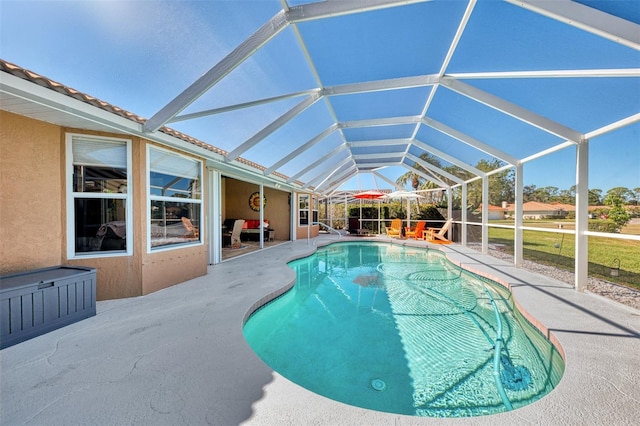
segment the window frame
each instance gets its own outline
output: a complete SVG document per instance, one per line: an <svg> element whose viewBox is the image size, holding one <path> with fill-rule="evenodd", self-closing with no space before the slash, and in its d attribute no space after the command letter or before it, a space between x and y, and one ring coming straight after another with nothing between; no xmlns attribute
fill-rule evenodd
<svg viewBox="0 0 640 426"><path fill-rule="evenodd" d="M202 231L204 223L203 207L204 189L204 165L203 160L152 144L147 144L146 149L146 194L147 200L146 205L147 253L156 253L164 251L173 250L203 245L205 236ZM151 182L151 153L152 149L180 157L198 164L199 173L200 199L184 198L178 198L166 196L152 195L151 192L152 187ZM176 202L196 204L199 205L199 215L200 221L198 241L186 241L182 243L175 243L152 247L152 223L151 210L153 201Z"/></svg>
<svg viewBox="0 0 640 426"><path fill-rule="evenodd" d="M309 226L310 222L311 194L299 193L297 198L298 200L297 208L298 210L298 227L304 227ZM306 223L302 224L303 217L302 212L306 212ZM301 208L301 204L306 197L306 208Z"/></svg>
<svg viewBox="0 0 640 426"><path fill-rule="evenodd" d="M133 256L133 208L132 185L132 139L90 135L79 133L65 133L66 171L66 211L67 259L80 259L128 256ZM126 193L82 192L74 192L74 169L73 142L78 139L100 141L100 142L125 144L126 152L126 171L127 189ZM86 252L76 252L76 230L75 203L76 199L99 199L103 200L114 199L124 200L126 228L125 250L92 251Z"/></svg>
<svg viewBox="0 0 640 426"><path fill-rule="evenodd" d="M312 225L318 222L319 222L319 211L318 207L319 203L319 200L317 196L312 196L311 203L311 223Z"/></svg>

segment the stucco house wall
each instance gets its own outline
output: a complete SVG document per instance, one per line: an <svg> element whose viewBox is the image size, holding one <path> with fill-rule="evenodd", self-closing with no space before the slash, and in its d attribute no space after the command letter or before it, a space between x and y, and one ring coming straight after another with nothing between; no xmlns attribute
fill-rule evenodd
<svg viewBox="0 0 640 426"><path fill-rule="evenodd" d="M97 300L139 296L164 288L207 273L207 252L206 239L200 244L147 253L147 193L146 148L148 141L135 137L65 128L6 112L0 111L0 214L0 256L2 260L0 270L2 274L25 271L64 264L97 268ZM125 138L132 141L132 174L129 191L133 192L133 255L67 259L65 156L65 134L69 133ZM203 191L206 195L206 168L203 169ZM206 203L204 203L202 217L206 217ZM200 235L207 234L204 223Z"/></svg>
<svg viewBox="0 0 640 426"><path fill-rule="evenodd" d="M134 173L138 175L134 180L140 180L141 184L137 186L140 191L133 199L145 201L134 206L134 229L140 229L139 236L135 239L140 247L139 252L143 253L141 261L141 271L142 275L141 290L142 294L148 294L179 283L207 274L208 259L207 232L207 201L208 187L207 168L203 166L202 183L202 222L200 230L200 237L202 244L171 248L166 250L147 252L147 245L148 236L147 229L148 214L146 190L147 186L147 157L146 142L138 147L139 162L135 162L136 156L134 152ZM176 150L163 147L165 149L198 159L198 158ZM139 219L135 220L136 212L139 212ZM157 144L149 143L153 146ZM137 231L133 234L138 235Z"/></svg>
<svg viewBox="0 0 640 426"><path fill-rule="evenodd" d="M64 192L63 185L64 169L60 161L62 150L62 130L57 126L30 119L0 110L0 273L3 274L58 265L61 261L64 244L63 237L63 221Z"/></svg>
<svg viewBox="0 0 640 426"><path fill-rule="evenodd" d="M294 207L296 208L295 215L296 220L294 228L295 228L296 239L305 239L309 237L313 238L319 236L319 225L311 225L310 227L306 225L300 226L300 216L298 208L298 195L296 194ZM313 206L313 202L312 201L314 196L311 194L307 194L310 198L310 205ZM312 221L313 219L313 214L311 210L309 213L309 220Z"/></svg>

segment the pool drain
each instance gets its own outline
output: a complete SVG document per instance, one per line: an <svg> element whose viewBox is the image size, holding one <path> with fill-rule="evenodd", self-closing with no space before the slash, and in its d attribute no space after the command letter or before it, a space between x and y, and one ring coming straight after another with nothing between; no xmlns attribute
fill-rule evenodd
<svg viewBox="0 0 640 426"><path fill-rule="evenodd" d="M383 380L379 379L374 379L371 381L371 385L374 390L379 391L384 391L386 388L386 384Z"/></svg>

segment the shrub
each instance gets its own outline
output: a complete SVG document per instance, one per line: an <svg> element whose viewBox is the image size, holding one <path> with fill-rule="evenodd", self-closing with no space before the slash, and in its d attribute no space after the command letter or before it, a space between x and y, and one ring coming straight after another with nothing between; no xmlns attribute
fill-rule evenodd
<svg viewBox="0 0 640 426"><path fill-rule="evenodd" d="M418 219L423 220L440 220L444 221L445 219L443 215L439 211L435 205L430 204L421 206L420 211L418 214Z"/></svg>
<svg viewBox="0 0 640 426"><path fill-rule="evenodd" d="M598 220L589 220L588 227L589 231L597 232L614 233L618 232L618 228L616 223L610 220L602 220L596 219Z"/></svg>
<svg viewBox="0 0 640 426"><path fill-rule="evenodd" d="M378 219L378 207L376 206L373 207L369 206L362 206L362 219ZM349 207L349 217L360 217L360 207ZM383 206L381 210L382 217L389 218L389 209L387 206Z"/></svg>
<svg viewBox="0 0 640 426"><path fill-rule="evenodd" d="M611 206L609 213L609 219L614 222L616 226L616 231L613 232L618 232L630 221L631 217L629 213L625 209L623 205L623 200L618 196L611 195L606 198L605 203Z"/></svg>

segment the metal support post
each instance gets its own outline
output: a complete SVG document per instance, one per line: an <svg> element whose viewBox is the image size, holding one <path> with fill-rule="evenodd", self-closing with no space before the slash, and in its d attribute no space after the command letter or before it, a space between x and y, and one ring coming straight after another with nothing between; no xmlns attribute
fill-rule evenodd
<svg viewBox="0 0 640 426"><path fill-rule="evenodd" d="M523 218L524 214L523 209L523 167L522 163L518 163L515 167L515 213L514 248L514 263L516 267L521 267L523 260Z"/></svg>
<svg viewBox="0 0 640 426"><path fill-rule="evenodd" d="M488 217L489 195L489 185L488 176L485 174L482 178L482 254L488 254L488 240L489 242L488 233Z"/></svg>
<svg viewBox="0 0 640 426"><path fill-rule="evenodd" d="M588 236L585 234L588 229L588 140L584 140L576 147L576 209L575 242L575 289L579 291L583 291L587 288L588 268Z"/></svg>

